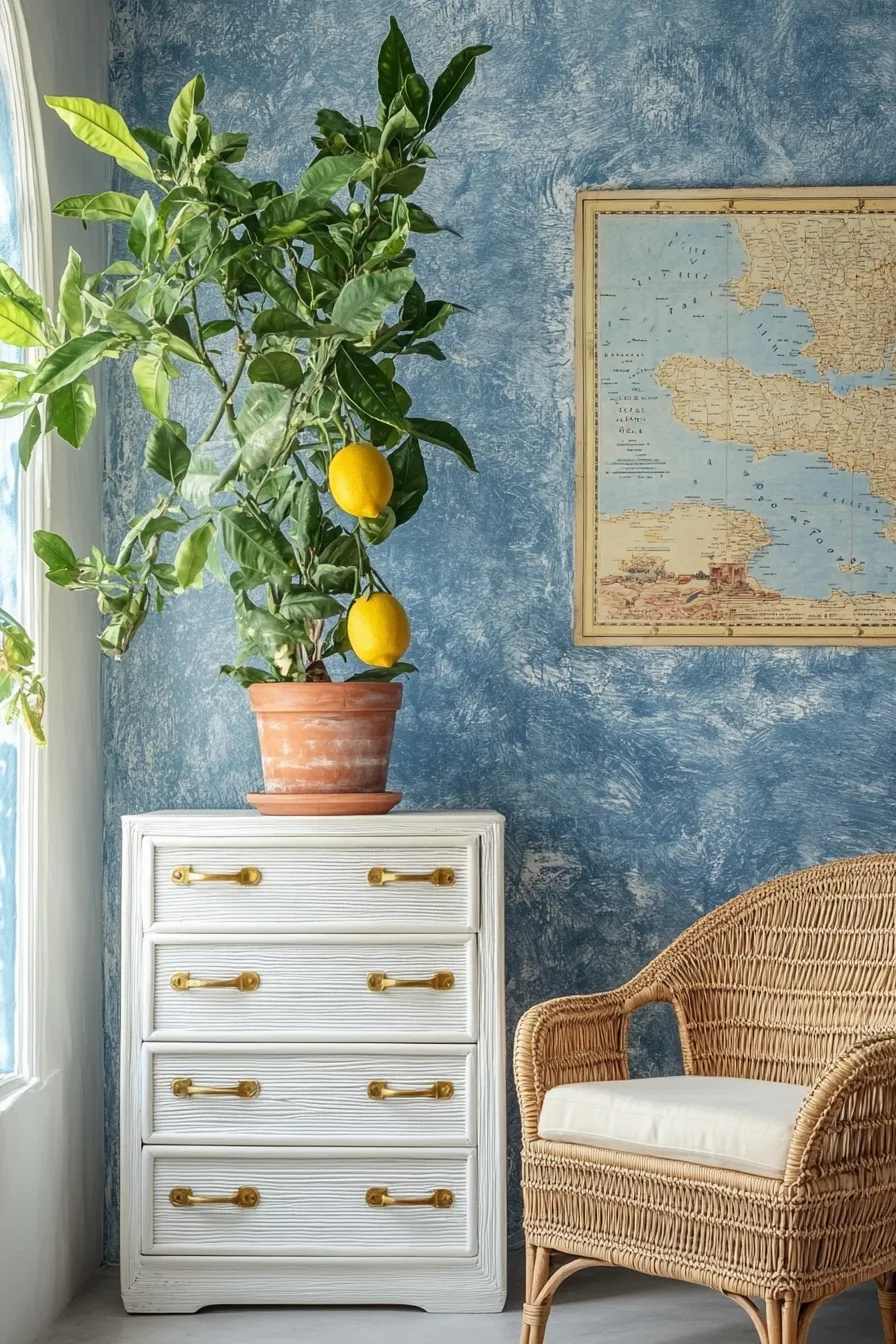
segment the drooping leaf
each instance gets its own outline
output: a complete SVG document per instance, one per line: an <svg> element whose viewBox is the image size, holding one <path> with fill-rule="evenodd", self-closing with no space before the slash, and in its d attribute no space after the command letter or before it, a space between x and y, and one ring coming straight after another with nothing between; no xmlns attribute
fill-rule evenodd
<svg viewBox="0 0 896 1344"><path fill-rule="evenodd" d="M211 340L236 328L236 322L232 319L216 319L202 324L201 331L204 340Z"/></svg>
<svg viewBox="0 0 896 1344"><path fill-rule="evenodd" d="M242 462L245 470L267 465L283 443L292 399L288 391L269 383L260 383L251 387L245 397L236 420L242 446Z"/></svg>
<svg viewBox="0 0 896 1344"><path fill-rule="evenodd" d="M130 220L138 204L138 198L128 194L114 191L107 191L100 193L89 193L66 198L53 207L53 213L61 216L78 218L87 221Z"/></svg>
<svg viewBox="0 0 896 1344"><path fill-rule="evenodd" d="M322 510L319 492L314 480L309 477L302 484L296 493L291 509L293 539L296 548L300 553L315 542L322 517Z"/></svg>
<svg viewBox="0 0 896 1344"><path fill-rule="evenodd" d="M291 621L303 619L325 619L341 614L344 610L342 606L334 597L306 589L294 589L287 592L280 605L280 612Z"/></svg>
<svg viewBox="0 0 896 1344"><path fill-rule="evenodd" d="M446 448L455 454L468 469L475 472L476 466L470 449L460 431L447 422L418 418L408 418L408 426L413 435L420 439Z"/></svg>
<svg viewBox="0 0 896 1344"><path fill-rule="evenodd" d="M81 295L84 284L82 261L77 252L70 248L67 263L60 280L59 295L59 312L69 331L76 336L82 334L84 324L83 305Z"/></svg>
<svg viewBox="0 0 896 1344"><path fill-rule="evenodd" d="M252 324L253 331L258 335L274 334L310 338L316 335L322 336L331 334L328 325L321 324L321 329L287 311L280 308L268 308L257 314Z"/></svg>
<svg viewBox="0 0 896 1344"><path fill-rule="evenodd" d="M258 355L248 366L248 377L252 383L269 383L292 389L299 388L303 379L303 371L299 359L286 351L274 350Z"/></svg>
<svg viewBox="0 0 896 1344"><path fill-rule="evenodd" d="M396 516L391 507L387 506L374 518L360 518L360 527L368 544L379 545L389 537L397 524Z"/></svg>
<svg viewBox="0 0 896 1344"><path fill-rule="evenodd" d="M458 237L457 231L448 226L440 225L424 210L411 201L408 205L410 231L422 234L432 234L443 231L451 233Z"/></svg>
<svg viewBox="0 0 896 1344"><path fill-rule="evenodd" d="M249 184L232 172L222 164L216 164L211 169L206 180L211 194L235 211L243 214L252 212L256 205L249 189Z"/></svg>
<svg viewBox="0 0 896 1344"><path fill-rule="evenodd" d="M242 665L222 665L219 670L221 674L229 677L245 688L254 684L264 683L268 684L277 682L279 678L272 673L248 664Z"/></svg>
<svg viewBox="0 0 896 1344"><path fill-rule="evenodd" d="M145 465L163 478L176 486L183 480L190 466L191 456L186 440L186 432L183 425L171 420L163 420L154 426L148 437L145 454Z"/></svg>
<svg viewBox="0 0 896 1344"><path fill-rule="evenodd" d="M46 97L45 101L69 127L76 137L99 152L109 155L125 170L147 181L154 181L155 177L146 152L132 134L120 113L110 107L87 98L69 97Z"/></svg>
<svg viewBox="0 0 896 1344"><path fill-rule="evenodd" d="M400 662L388 667L369 668L346 679L350 682L386 682L394 680L398 676L413 674L418 670L416 665L404 662Z"/></svg>
<svg viewBox="0 0 896 1344"><path fill-rule="evenodd" d="M341 344L336 352L334 364L337 381L346 399L364 418L399 429L405 429L405 420L397 401L391 383L379 369L373 360L346 344Z"/></svg>
<svg viewBox="0 0 896 1344"><path fill-rule="evenodd" d="M369 166L369 161L365 155L356 153L337 156L329 156L313 162L303 175L300 184L300 189L303 194L317 203L321 205L346 186L351 179L363 177Z"/></svg>
<svg viewBox="0 0 896 1344"><path fill-rule="evenodd" d="M170 378L162 354L148 353L139 357L134 363L132 373L138 391L145 408L159 420L167 419L170 382Z"/></svg>
<svg viewBox="0 0 896 1344"><path fill-rule="evenodd" d="M261 261L252 263L250 268L264 292L273 298L278 307L299 317L307 318L309 314L306 306L297 292L277 270Z"/></svg>
<svg viewBox="0 0 896 1344"><path fill-rule="evenodd" d="M244 158L248 145L249 135L240 131L213 135L211 142L212 153L220 160L228 163L239 162ZM253 187L253 197L255 192Z"/></svg>
<svg viewBox="0 0 896 1344"><path fill-rule="evenodd" d="M0 341L22 348L46 347L47 339L39 322L32 313L6 294L0 293Z"/></svg>
<svg viewBox="0 0 896 1344"><path fill-rule="evenodd" d="M38 367L32 383L32 391L47 394L72 382L101 359L105 352L118 344L116 337L106 332L93 332L74 338L60 346L45 358Z"/></svg>
<svg viewBox="0 0 896 1344"><path fill-rule="evenodd" d="M43 321L46 315L43 299L27 283L6 261L0 259L0 293L5 293L26 309L39 321Z"/></svg>
<svg viewBox="0 0 896 1344"><path fill-rule="evenodd" d="M65 441L78 449L82 446L96 413L96 402L94 388L86 375L82 374L73 381L50 393L47 402L47 430L55 429Z"/></svg>
<svg viewBox="0 0 896 1344"><path fill-rule="evenodd" d="M207 507L216 493L213 488L221 474L221 466L210 457L193 453L189 470L181 482L179 488L181 495L198 509Z"/></svg>
<svg viewBox="0 0 896 1344"><path fill-rule="evenodd" d="M333 307L332 320L335 326L356 335L364 335L378 326L386 309L405 295L414 281L414 273L407 267L394 270L363 274L348 281L340 292Z"/></svg>
<svg viewBox="0 0 896 1344"><path fill-rule="evenodd" d="M141 196L132 218L127 241L129 249L134 256L145 265L158 257L164 238L164 232L158 223L156 210L150 194L146 192Z"/></svg>
<svg viewBox="0 0 896 1344"><path fill-rule="evenodd" d="M288 547L282 535L267 527L253 515L237 505L222 511L220 515L220 536L225 549L238 566L269 581L276 582L288 577L292 566Z"/></svg>
<svg viewBox="0 0 896 1344"><path fill-rule="evenodd" d="M419 123L410 108L400 105L395 113L389 117L382 129L380 140L380 151L385 150L396 137L404 136L411 137L419 128Z"/></svg>
<svg viewBox="0 0 896 1344"><path fill-rule="evenodd" d="M203 524L189 533L179 545L174 557L174 569L178 584L183 589L202 587L202 575L215 534L215 524L210 518Z"/></svg>
<svg viewBox="0 0 896 1344"><path fill-rule="evenodd" d="M378 86L380 97L385 108L389 108L393 99L399 92L408 76L414 73L415 67L408 44L394 16L390 20L389 31L380 50L378 60Z"/></svg>
<svg viewBox="0 0 896 1344"><path fill-rule="evenodd" d="M393 477L393 493L390 499L390 505L395 515L396 525L403 524L417 512L428 489L428 482L423 455L417 439L409 436L387 458Z"/></svg>
<svg viewBox="0 0 896 1344"><path fill-rule="evenodd" d="M205 97L205 84L201 74L197 74L180 92L172 105L168 119L169 128L172 136L182 144L187 144L187 130L190 117L194 113Z"/></svg>
<svg viewBox="0 0 896 1344"><path fill-rule="evenodd" d="M383 180L383 187L405 197L412 195L421 185L425 177L425 168L418 164L409 164L388 174Z"/></svg>
<svg viewBox="0 0 896 1344"><path fill-rule="evenodd" d="M20 463L23 469L27 469L30 463L34 448L41 432L41 418L39 406L34 406L25 420L19 436L17 448Z"/></svg>
<svg viewBox="0 0 896 1344"><path fill-rule="evenodd" d="M34 533L33 546L35 553L47 566L47 579L61 586L67 586L76 580L79 572L79 562L70 545L59 535L47 531L39 530Z"/></svg>
<svg viewBox="0 0 896 1344"><path fill-rule="evenodd" d="M308 195L301 191L294 191L277 196L268 202L260 212L259 221L265 241L269 242L293 237L304 231L315 216L322 218L319 199Z"/></svg>
<svg viewBox="0 0 896 1344"><path fill-rule="evenodd" d="M420 341L442 330L453 313L460 310L458 306L447 302L435 301L426 302L424 320L414 333L414 342Z"/></svg>
<svg viewBox="0 0 896 1344"><path fill-rule="evenodd" d="M314 568L313 579L315 586L323 592L351 594L355 593L359 587L359 576L357 567L351 566L320 563Z"/></svg>
<svg viewBox="0 0 896 1344"><path fill-rule="evenodd" d="M477 58L492 50L490 45L479 44L464 49L453 57L434 84L429 114L426 125L427 131L433 129L441 120L447 110L456 103L462 92L471 82L475 74Z"/></svg>

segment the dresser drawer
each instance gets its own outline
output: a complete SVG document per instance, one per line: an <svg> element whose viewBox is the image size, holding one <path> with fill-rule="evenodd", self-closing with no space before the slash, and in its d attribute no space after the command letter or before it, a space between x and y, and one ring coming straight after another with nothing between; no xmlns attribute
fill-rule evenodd
<svg viewBox="0 0 896 1344"><path fill-rule="evenodd" d="M152 855L152 872L144 922L145 927L258 930L287 926L354 931L475 930L478 926L478 848L476 840L435 843L416 839L388 840L348 837L327 843L320 840L274 843L156 846Z"/></svg>
<svg viewBox="0 0 896 1344"><path fill-rule="evenodd" d="M226 1149L146 1147L142 1159L142 1252L161 1255L374 1256L473 1256L477 1251L476 1160L473 1152L399 1152L376 1150L230 1148ZM443 1205L371 1206L367 1191L385 1191L389 1198L422 1199L444 1190ZM227 1203L189 1204L186 1198L232 1197L242 1188L250 1207Z"/></svg>
<svg viewBox="0 0 896 1344"><path fill-rule="evenodd" d="M154 933L145 939L144 989L144 1037L163 1040L296 1040L446 1042L475 1040L477 1031L476 937L456 935L408 936L291 935L251 938L229 934L189 938ZM446 987L394 986L375 992L369 986L370 975L399 979L429 981ZM211 986L195 982L226 982ZM243 989L225 983L242 983Z"/></svg>
<svg viewBox="0 0 896 1344"><path fill-rule="evenodd" d="M371 1145L462 1146L475 1143L475 1048L460 1046L259 1046L144 1046L142 1058L143 1140L150 1143ZM382 1083L395 1092L436 1090L437 1096L383 1096ZM195 1088L230 1089L230 1095L190 1090Z"/></svg>

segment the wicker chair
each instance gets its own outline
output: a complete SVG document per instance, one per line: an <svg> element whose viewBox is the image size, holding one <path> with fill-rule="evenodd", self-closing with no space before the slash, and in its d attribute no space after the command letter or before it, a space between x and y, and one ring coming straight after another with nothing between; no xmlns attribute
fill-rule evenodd
<svg viewBox="0 0 896 1344"><path fill-rule="evenodd" d="M696 923L623 988L612 992L551 1000L526 1012L517 1030L514 1065L523 1125L522 1174L527 1275L521 1344L542 1344L554 1293L566 1277L590 1265L613 1265L701 1284L732 1298L751 1316L763 1344L805 1344L816 1307L852 1284L876 1278L887 1344L896 1340L896 854L832 862L766 883L731 900ZM783 1177L775 1178L654 1156L539 1138L539 1121L546 1092L563 1084L627 1079L627 1022L635 1009L653 1000L669 1002L677 1015L686 1074L798 1084L808 1090L790 1137Z"/></svg>

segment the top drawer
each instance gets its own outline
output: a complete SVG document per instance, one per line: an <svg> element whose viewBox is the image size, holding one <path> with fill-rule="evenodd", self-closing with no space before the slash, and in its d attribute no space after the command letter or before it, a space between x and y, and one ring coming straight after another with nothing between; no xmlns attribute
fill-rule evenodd
<svg viewBox="0 0 896 1344"><path fill-rule="evenodd" d="M221 844L183 843L150 846L144 905L144 928L254 930L297 928L313 931L475 931L478 927L479 867L476 839L439 842L410 838L392 841L373 838L340 837L329 842L321 839Z"/></svg>

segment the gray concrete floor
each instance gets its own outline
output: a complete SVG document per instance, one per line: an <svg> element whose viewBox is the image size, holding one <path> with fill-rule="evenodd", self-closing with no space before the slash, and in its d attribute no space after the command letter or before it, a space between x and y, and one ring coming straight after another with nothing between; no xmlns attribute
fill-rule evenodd
<svg viewBox="0 0 896 1344"><path fill-rule="evenodd" d="M488 1316L437 1316L410 1309L373 1308L217 1308L186 1316L127 1316L120 1303L116 1269L100 1270L39 1344L187 1344L287 1344L345 1344L352 1339L374 1344L517 1344L519 1333L519 1255L512 1258L514 1288L504 1314ZM548 1326L546 1344L758 1344L754 1328L738 1306L707 1290L614 1270L582 1272L560 1288ZM883 1338L874 1286L862 1285L823 1307L813 1323L809 1344L880 1344Z"/></svg>

